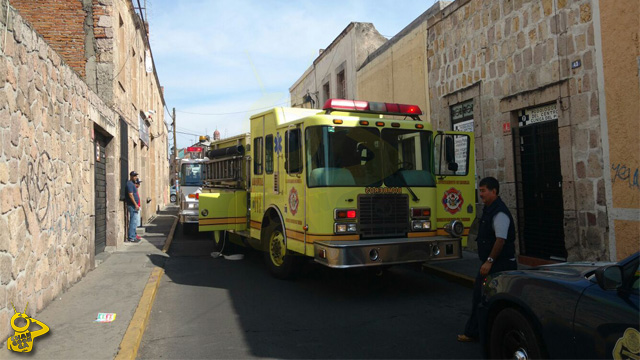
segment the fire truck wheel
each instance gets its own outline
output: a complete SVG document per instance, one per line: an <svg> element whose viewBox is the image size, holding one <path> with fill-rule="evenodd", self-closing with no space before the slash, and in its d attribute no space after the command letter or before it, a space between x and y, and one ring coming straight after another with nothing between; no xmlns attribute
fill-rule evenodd
<svg viewBox="0 0 640 360"><path fill-rule="evenodd" d="M226 231L220 230L222 231L213 231L212 237L214 242L214 252L218 252L222 251L223 247L228 246L228 234Z"/></svg>
<svg viewBox="0 0 640 360"><path fill-rule="evenodd" d="M275 277L281 279L291 279L295 276L296 259L291 253L287 251L282 226L278 223L272 222L266 230L265 232L264 251L264 259L270 273Z"/></svg>

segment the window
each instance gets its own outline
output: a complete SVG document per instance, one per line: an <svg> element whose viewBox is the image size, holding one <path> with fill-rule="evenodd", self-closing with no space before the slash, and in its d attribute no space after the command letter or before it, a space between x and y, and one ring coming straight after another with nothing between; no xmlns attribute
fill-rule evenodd
<svg viewBox="0 0 640 360"><path fill-rule="evenodd" d="M470 138L466 135L438 134L435 139L434 162L435 174L445 176L463 176L468 174Z"/></svg>
<svg viewBox="0 0 640 360"><path fill-rule="evenodd" d="M404 129L384 129L381 134L378 129L369 127L349 127L313 126L306 129L306 147L307 181L309 187L355 186L378 187L382 185L401 187L405 186L428 187L435 187L435 179L431 170L432 133L428 131L420 131Z"/></svg>
<svg viewBox="0 0 640 360"><path fill-rule="evenodd" d="M396 187L409 186L424 187L435 186L435 179L432 173L430 164L431 140L432 133L428 131L420 131L401 129L382 129L382 137L384 148L383 174L385 184L390 187L394 186Z"/></svg>
<svg viewBox="0 0 640 360"><path fill-rule="evenodd" d="M346 90L346 84L345 71L343 70L337 74L337 98L344 99L348 98L347 97Z"/></svg>
<svg viewBox="0 0 640 360"><path fill-rule="evenodd" d="M265 138L265 170L267 174L272 174L273 172L273 156L274 150L273 139L273 135L267 135Z"/></svg>
<svg viewBox="0 0 640 360"><path fill-rule="evenodd" d="M302 171L301 133L300 129L294 129L290 130L287 130L285 134L285 167L288 174L294 174L301 173Z"/></svg>
<svg viewBox="0 0 640 360"><path fill-rule="evenodd" d="M330 85L328 81L323 85L323 102L325 102L329 99L331 98L330 93Z"/></svg>
<svg viewBox="0 0 640 360"><path fill-rule="evenodd" d="M254 139L254 155L253 159L254 165L254 174L257 175L261 175L263 172L263 139L264 138L261 137Z"/></svg>
<svg viewBox="0 0 640 360"><path fill-rule="evenodd" d="M452 106L450 107L451 114L451 118L452 130L455 131L474 132L473 113L473 100L469 100Z"/></svg>

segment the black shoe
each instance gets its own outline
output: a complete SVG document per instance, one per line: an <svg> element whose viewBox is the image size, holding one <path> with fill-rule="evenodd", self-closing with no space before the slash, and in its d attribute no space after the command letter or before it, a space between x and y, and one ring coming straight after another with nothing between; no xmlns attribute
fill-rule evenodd
<svg viewBox="0 0 640 360"><path fill-rule="evenodd" d="M137 239L129 239L125 241L131 243L137 243L141 241Z"/></svg>

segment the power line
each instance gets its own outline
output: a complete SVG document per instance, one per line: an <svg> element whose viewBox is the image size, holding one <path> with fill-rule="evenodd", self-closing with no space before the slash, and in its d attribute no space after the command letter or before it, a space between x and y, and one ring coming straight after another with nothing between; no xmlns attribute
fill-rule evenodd
<svg viewBox="0 0 640 360"><path fill-rule="evenodd" d="M289 101L288 101L280 103L274 105L262 108L248 110L236 112L222 113L197 113L193 112L181 111L176 110L176 112L180 112L181 113L194 115L211 116L216 116L229 115L245 113L249 111L253 111L269 109L277 106L289 104Z"/></svg>

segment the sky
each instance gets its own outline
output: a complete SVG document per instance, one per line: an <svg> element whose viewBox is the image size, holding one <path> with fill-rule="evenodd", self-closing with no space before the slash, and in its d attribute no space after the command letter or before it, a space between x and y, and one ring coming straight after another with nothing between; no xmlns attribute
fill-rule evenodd
<svg viewBox="0 0 640 360"><path fill-rule="evenodd" d="M327 47L351 21L372 22L381 35L391 38L435 3L435 0L297 0L146 0L146 19L150 25L150 41L157 73L164 90L166 123L172 122L168 111L176 109L177 146L182 149L195 143L199 135L212 135L216 128L225 138L249 131L249 116L272 106L289 106L289 89L307 69L318 55L319 50Z"/></svg>

